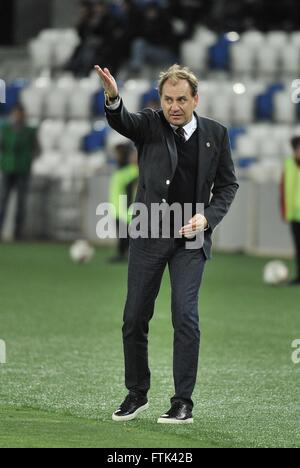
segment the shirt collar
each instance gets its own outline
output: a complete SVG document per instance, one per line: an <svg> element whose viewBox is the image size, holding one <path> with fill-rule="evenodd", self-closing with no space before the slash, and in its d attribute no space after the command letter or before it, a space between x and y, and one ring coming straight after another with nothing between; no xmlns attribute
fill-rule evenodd
<svg viewBox="0 0 300 468"><path fill-rule="evenodd" d="M197 120L194 114L193 113L193 117L191 121L183 127L186 137L188 138L194 133L197 128ZM175 131L180 127L174 125L170 124L173 130Z"/></svg>

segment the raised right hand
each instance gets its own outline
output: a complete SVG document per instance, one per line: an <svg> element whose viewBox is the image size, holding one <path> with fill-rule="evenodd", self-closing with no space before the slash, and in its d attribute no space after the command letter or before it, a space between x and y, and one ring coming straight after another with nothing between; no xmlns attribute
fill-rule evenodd
<svg viewBox="0 0 300 468"><path fill-rule="evenodd" d="M96 65L95 69L100 78L105 92L108 96L111 100L112 99L116 98L119 94L118 86L117 85L116 81L112 75L111 74L108 68L104 68L103 71L100 66Z"/></svg>

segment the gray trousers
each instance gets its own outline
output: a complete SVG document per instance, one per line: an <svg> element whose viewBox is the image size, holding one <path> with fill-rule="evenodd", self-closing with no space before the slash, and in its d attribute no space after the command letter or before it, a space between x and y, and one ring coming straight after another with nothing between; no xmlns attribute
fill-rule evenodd
<svg viewBox="0 0 300 468"><path fill-rule="evenodd" d="M125 384L130 393L146 395L150 387L150 370L148 364L148 340L149 322L153 316L155 301L158 295L164 270L168 263L172 294L171 305L174 334L173 367L175 394L171 402L178 400L188 403L193 408L192 394L195 386L197 376L200 336L198 306L198 296L206 259L202 249L192 250L187 250L182 239L140 239L130 239L128 281L128 294L124 314L123 337L125 361Z"/></svg>

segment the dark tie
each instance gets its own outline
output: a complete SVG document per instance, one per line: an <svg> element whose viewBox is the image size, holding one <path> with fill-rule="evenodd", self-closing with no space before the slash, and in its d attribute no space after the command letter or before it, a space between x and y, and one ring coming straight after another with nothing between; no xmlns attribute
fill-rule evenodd
<svg viewBox="0 0 300 468"><path fill-rule="evenodd" d="M181 142L186 142L185 133L185 132L183 128L184 127L178 127L175 132L176 134L179 138Z"/></svg>

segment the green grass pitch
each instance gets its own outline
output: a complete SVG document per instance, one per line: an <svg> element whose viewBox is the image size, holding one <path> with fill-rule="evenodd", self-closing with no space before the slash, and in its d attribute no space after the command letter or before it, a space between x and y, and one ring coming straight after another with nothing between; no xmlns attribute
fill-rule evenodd
<svg viewBox="0 0 300 468"><path fill-rule="evenodd" d="M121 336L121 323L126 291L126 265L108 265L105 260L113 253L110 249L98 249L94 260L86 266L73 265L69 259L67 246L42 244L0 244L0 338L7 342L7 364L0 366L0 447L97 447L120 448L160 447L175 448L208 447L300 447L300 365L292 364L292 340L300 338L300 290L296 288L273 288L262 285L262 269L266 260L237 255L217 254L207 266L200 301L202 337L201 361L198 384L195 393L194 425L165 427L156 423L157 417L169 407L169 399L172 395L172 334L169 305L170 301L169 277L166 271L151 327L150 356L152 372L152 386L150 394L150 409L133 422L121 424L112 422L111 415L126 394L123 384L123 362Z"/></svg>

